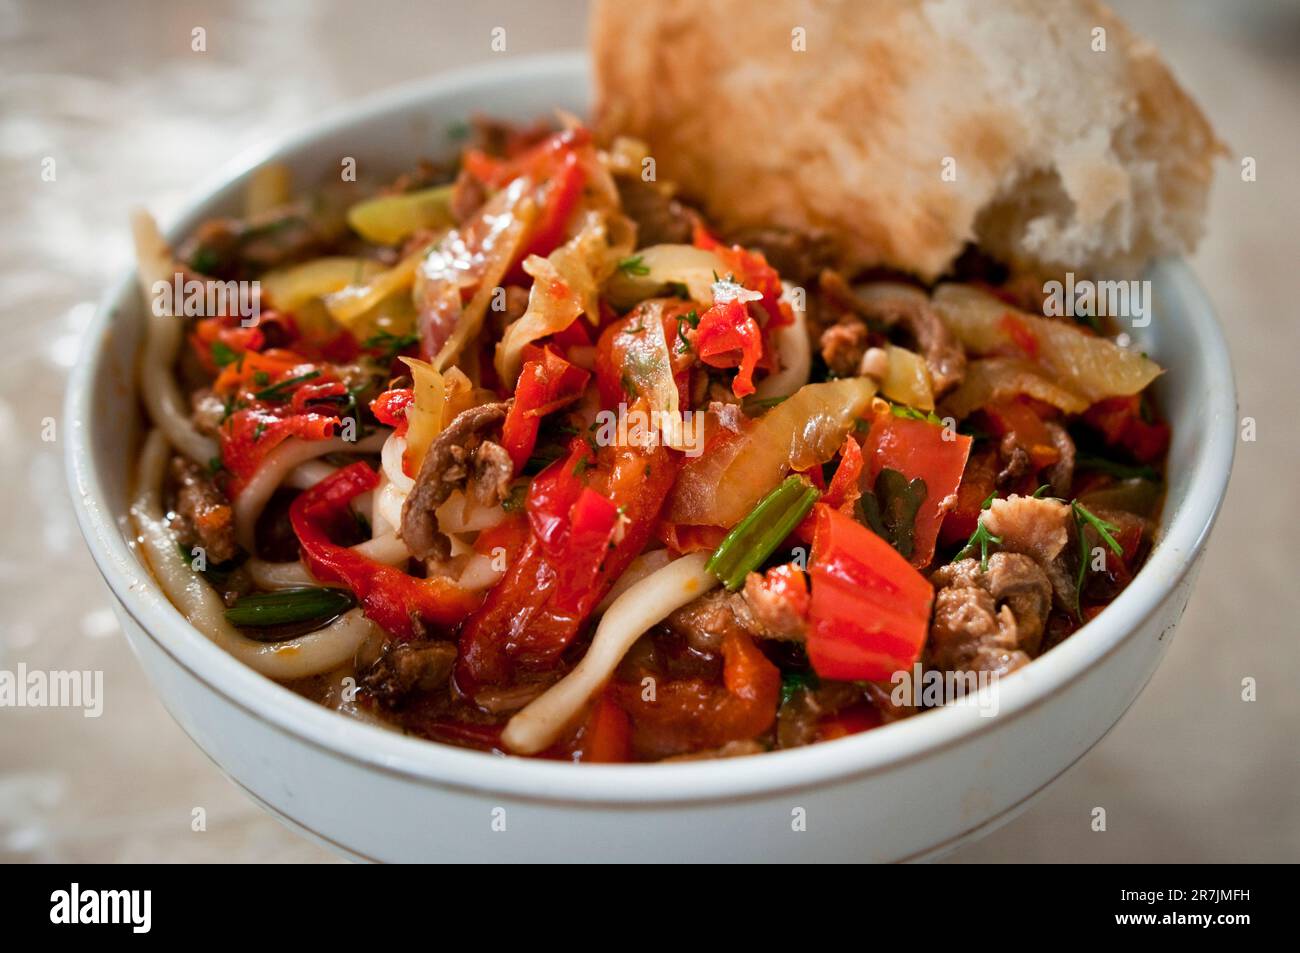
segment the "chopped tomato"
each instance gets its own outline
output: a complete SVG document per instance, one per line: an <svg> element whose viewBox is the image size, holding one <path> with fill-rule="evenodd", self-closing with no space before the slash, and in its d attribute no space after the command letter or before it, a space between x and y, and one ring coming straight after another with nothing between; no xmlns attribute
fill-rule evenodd
<svg viewBox="0 0 1300 953"><path fill-rule="evenodd" d="M779 274L768 262L761 252L748 250L739 245L725 246L697 221L693 234L693 244L700 248L713 251L726 264L728 273L746 289L756 291L763 295L760 303L766 314L765 328L772 329L791 322L792 315L788 307L782 306L779 300L783 291Z"/></svg>
<svg viewBox="0 0 1300 953"><path fill-rule="evenodd" d="M820 500L827 505L842 511L846 510L851 511L861 493L859 482L864 466L864 460L861 448L851 433L846 439L840 451L840 461L836 468L830 484Z"/></svg>
<svg viewBox="0 0 1300 953"><path fill-rule="evenodd" d="M920 656L928 631L933 591L928 581L883 539L847 516L821 503L815 506L816 526L809 572L812 586L806 647L809 659L820 677L839 680L886 680L896 671L909 669Z"/></svg>
<svg viewBox="0 0 1300 953"><path fill-rule="evenodd" d="M861 704L840 711L819 721L816 728L815 741L833 740L877 728L883 723L879 711L869 705Z"/></svg>
<svg viewBox="0 0 1300 953"><path fill-rule="evenodd" d="M761 330L742 302L733 300L711 306L700 318L694 341L697 353L704 363L716 368L739 367L738 372L733 380L732 387L734 396L741 397L754 393L753 374L763 353L763 343Z"/></svg>
<svg viewBox="0 0 1300 953"><path fill-rule="evenodd" d="M1143 419L1140 394L1127 397L1117 397L1101 401L1089 408L1083 415L1084 421L1099 431L1108 444L1126 450L1140 463L1151 464L1161 459L1168 450L1171 433L1168 424L1161 422L1150 423Z"/></svg>
<svg viewBox="0 0 1300 953"><path fill-rule="evenodd" d="M873 489L881 470L885 468L896 470L909 480L920 478L925 482L926 494L917 512L914 523L911 563L917 567L927 565L933 557L935 546L944 517L954 506L972 441L969 436L957 434L924 420L899 417L888 411L875 417L863 447L865 460L863 490Z"/></svg>

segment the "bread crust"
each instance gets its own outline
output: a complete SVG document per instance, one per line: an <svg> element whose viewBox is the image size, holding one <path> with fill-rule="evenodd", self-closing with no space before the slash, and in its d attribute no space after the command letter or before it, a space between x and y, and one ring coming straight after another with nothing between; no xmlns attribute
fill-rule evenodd
<svg viewBox="0 0 1300 953"><path fill-rule="evenodd" d="M644 0L596 0L591 23L597 99L595 125L602 138L628 134L649 144L660 178L673 180L727 233L771 225L830 237L840 266L850 271L884 266L932 279L946 272L968 242L1020 269L1132 275L1156 255L1190 251L1198 240L1215 156L1223 150L1207 121L1155 53L1098 0ZM1096 29L1105 30L1105 51L1095 51Z"/></svg>

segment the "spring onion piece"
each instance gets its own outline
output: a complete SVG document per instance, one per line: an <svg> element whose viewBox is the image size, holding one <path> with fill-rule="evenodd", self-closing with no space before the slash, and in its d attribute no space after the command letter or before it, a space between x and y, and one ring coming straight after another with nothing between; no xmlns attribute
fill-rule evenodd
<svg viewBox="0 0 1300 953"><path fill-rule="evenodd" d="M820 495L818 491L799 476L790 476L762 499L750 514L746 517L727 535L706 564L706 569L717 575L727 589L735 590L743 584L748 573L758 568L806 516Z"/></svg>
<svg viewBox="0 0 1300 953"><path fill-rule="evenodd" d="M352 594L346 590L327 588L305 587L253 594L242 597L224 613L227 622L235 626L261 627L313 621L326 621L339 616L357 604Z"/></svg>

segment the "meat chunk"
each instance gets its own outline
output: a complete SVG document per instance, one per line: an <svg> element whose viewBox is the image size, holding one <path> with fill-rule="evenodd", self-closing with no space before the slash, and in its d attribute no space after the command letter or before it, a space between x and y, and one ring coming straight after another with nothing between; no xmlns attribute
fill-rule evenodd
<svg viewBox="0 0 1300 953"><path fill-rule="evenodd" d="M864 355L869 348L870 333L865 323L855 320L830 325L822 332L819 343L821 355L832 374L838 377L856 377Z"/></svg>
<svg viewBox="0 0 1300 953"><path fill-rule="evenodd" d="M448 642L431 641L423 642L392 643L361 679L361 686L387 707L398 707L411 693L435 691L448 683L457 654L456 644Z"/></svg>
<svg viewBox="0 0 1300 953"><path fill-rule="evenodd" d="M841 316L840 325L863 325L863 330L856 335L862 340L862 349L855 354L844 348L836 356L847 364L851 356L853 370L845 373L855 373L866 349L865 336L869 327L874 325L888 333L896 329L903 332L924 358L931 377L935 398L955 387L964 376L966 365L965 351L931 304L925 293L919 289L892 283L869 285L858 291L853 290L839 273L827 270L820 273L819 288L823 301ZM822 352L825 358L826 343L824 331Z"/></svg>
<svg viewBox="0 0 1300 953"><path fill-rule="evenodd" d="M815 741L818 724L822 718L832 715L864 698L864 690L854 682L826 681L814 688L800 688L781 706L777 721L777 746L782 749L804 746Z"/></svg>
<svg viewBox="0 0 1300 953"><path fill-rule="evenodd" d="M804 599L798 599L797 594L767 584L764 576L752 571L748 576L743 591L737 593L715 590L700 597L669 615L665 622L669 629L684 637L689 645L698 651L712 653L719 652L726 633L738 631L755 638L788 641L803 641L806 636L806 589ZM802 573L798 573L802 585Z"/></svg>
<svg viewBox="0 0 1300 953"><path fill-rule="evenodd" d="M783 279L799 286L806 286L815 282L820 274L831 265L835 258L834 242L828 234L812 234L779 227L748 228L727 237L744 247L759 249Z"/></svg>
<svg viewBox="0 0 1300 953"><path fill-rule="evenodd" d="M930 661L942 670L988 672L1005 675L1027 663L1037 653L1052 603L1052 584L1033 558L1017 553L998 552L989 559L987 572L981 569L979 560L967 559L939 568L930 579L938 589L930 637Z"/></svg>
<svg viewBox="0 0 1300 953"><path fill-rule="evenodd" d="M711 654L720 652L724 636L731 631L746 631L735 613L735 596L723 590L714 590L696 599L670 614L665 620L665 625L672 631L682 636L694 650Z"/></svg>
<svg viewBox="0 0 1300 953"><path fill-rule="evenodd" d="M654 183L645 182L638 178L619 176L615 180L623 210L637 225L637 245L641 247L659 244L685 244L691 241L695 216L681 203Z"/></svg>
<svg viewBox="0 0 1300 953"><path fill-rule="evenodd" d="M1008 553L1021 553L1032 557L1049 578L1059 606L1064 608L1073 604L1074 584L1065 565L1064 557L1069 541L1072 522L1069 506L1060 500L1012 495L1005 499L994 500L980 519L990 533L1000 538L999 550Z"/></svg>
<svg viewBox="0 0 1300 953"><path fill-rule="evenodd" d="M508 454L499 445L488 440L487 435L499 427L508 413L511 401L504 401L479 406L460 412L434 440L427 451L414 485L403 505L400 532L401 537L415 558L445 561L450 555L450 542L437 526L436 509L457 489L468 487L475 500L483 505L496 505L508 494L509 475L503 474L502 465L509 462Z"/></svg>
<svg viewBox="0 0 1300 953"><path fill-rule="evenodd" d="M204 470L188 458L177 456L171 461L171 471L177 485L174 525L187 547L195 545L202 546L208 565L224 563L234 557L239 550L235 535L232 507L227 499Z"/></svg>
<svg viewBox="0 0 1300 953"><path fill-rule="evenodd" d="M772 584L767 577L757 572L749 573L736 607L737 615L746 628L759 637L787 641L805 641L807 632L807 579L801 571L791 570L782 574L776 584ZM786 567L782 567L772 573L782 572ZM795 592L789 587L799 587Z"/></svg>

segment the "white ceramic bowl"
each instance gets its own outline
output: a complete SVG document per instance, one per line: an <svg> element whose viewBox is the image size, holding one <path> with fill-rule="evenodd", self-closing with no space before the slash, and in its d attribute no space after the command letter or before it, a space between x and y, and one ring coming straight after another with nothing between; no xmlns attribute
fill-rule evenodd
<svg viewBox="0 0 1300 953"><path fill-rule="evenodd" d="M124 276L104 301L72 378L67 402L68 472L81 530L112 592L128 639L171 714L213 761L252 797L291 825L353 858L388 860L895 860L934 856L1004 822L1085 754L1118 721L1152 674L1184 609L1229 476L1234 448L1235 397L1228 352L1207 300L1184 263L1170 260L1152 269L1156 318L1138 341L1169 370L1157 387L1174 432L1160 542L1137 578L1098 619L1000 685L999 715L987 719L969 707L939 710L865 734L793 751L723 761L641 766L582 766L493 756L401 736L349 720L266 680L211 644L170 604L133 553L126 513L132 459L140 425L132 381L144 323L132 275ZM587 106L587 76L582 58L568 54L442 76L354 106L274 148L246 157L199 196L167 233L174 240L209 215L235 207L248 170L268 159L284 160L306 180L336 173L343 155L396 170L421 157L449 154L448 127L479 110L523 121L561 107L581 113Z"/></svg>

